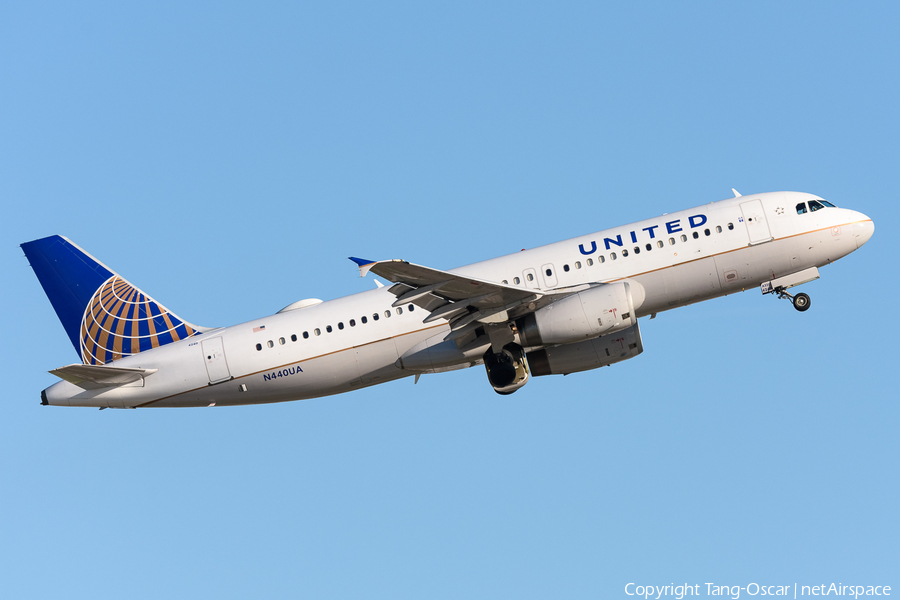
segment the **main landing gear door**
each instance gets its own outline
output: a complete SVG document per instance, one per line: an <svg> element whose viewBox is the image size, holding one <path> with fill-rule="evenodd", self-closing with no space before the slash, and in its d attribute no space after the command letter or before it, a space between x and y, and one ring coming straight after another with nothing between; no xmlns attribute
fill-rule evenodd
<svg viewBox="0 0 900 600"><path fill-rule="evenodd" d="M773 239L766 219L761 200L757 199L746 202L740 204L743 219L748 231L749 239L749 245L754 245L767 242Z"/></svg>
<svg viewBox="0 0 900 600"><path fill-rule="evenodd" d="M223 344L222 337L215 337L215 338L203 340L201 345L209 378L209 384L211 385L231 379L231 375L226 361Z"/></svg>

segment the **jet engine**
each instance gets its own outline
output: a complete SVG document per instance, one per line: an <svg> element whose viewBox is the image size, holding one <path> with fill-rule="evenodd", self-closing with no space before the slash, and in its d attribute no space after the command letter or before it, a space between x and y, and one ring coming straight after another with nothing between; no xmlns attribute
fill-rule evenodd
<svg viewBox="0 0 900 600"><path fill-rule="evenodd" d="M500 352L495 353L490 349L485 353L483 359L488 378L493 388L498 394L505 395L511 394L526 384L529 379L529 369L525 351L519 344L511 343L503 347Z"/></svg>
<svg viewBox="0 0 900 600"><path fill-rule="evenodd" d="M635 311L644 301L644 289L638 282L623 282L602 284L564 298L519 319L516 323L523 346L530 347L572 343L613 333L634 326L638 320Z"/></svg>
<svg viewBox="0 0 900 600"><path fill-rule="evenodd" d="M527 353L527 358L534 376L541 376L555 374L568 374L611 365L636 356L643 351L642 342L638 322L619 332L580 342L560 345Z"/></svg>

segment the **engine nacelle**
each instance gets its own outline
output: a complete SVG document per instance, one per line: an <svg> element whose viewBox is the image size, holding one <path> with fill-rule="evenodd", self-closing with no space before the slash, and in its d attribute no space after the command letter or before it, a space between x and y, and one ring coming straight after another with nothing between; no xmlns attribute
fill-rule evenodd
<svg viewBox="0 0 900 600"><path fill-rule="evenodd" d="M529 369L525 351L522 347L514 343L510 343L503 347L502 352L496 353L489 349L483 356L484 364L489 381L496 393L503 395L511 394L526 384L529 379Z"/></svg>
<svg viewBox="0 0 900 600"><path fill-rule="evenodd" d="M608 366L639 355L643 350L642 342L638 322L623 331L576 343L566 344L529 352L527 357L533 376L557 374L568 374Z"/></svg>
<svg viewBox="0 0 900 600"><path fill-rule="evenodd" d="M486 348L490 346L490 340L484 336L467 345L464 351L459 348L455 340L444 340L446 333L441 333L427 339L410 349L400 357L396 364L399 368L419 373L435 373L470 367L481 360Z"/></svg>
<svg viewBox="0 0 900 600"><path fill-rule="evenodd" d="M635 310L643 301L643 287L636 283L619 282L611 284L602 284L552 303L518 320L517 325L522 345L528 347L573 343L613 333L634 326L637 321Z"/></svg>

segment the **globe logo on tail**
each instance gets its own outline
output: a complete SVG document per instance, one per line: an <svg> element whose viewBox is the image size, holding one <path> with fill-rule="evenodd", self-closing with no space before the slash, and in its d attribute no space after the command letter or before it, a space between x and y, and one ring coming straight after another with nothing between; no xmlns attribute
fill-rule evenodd
<svg viewBox="0 0 900 600"><path fill-rule="evenodd" d="M200 331L179 318L121 277L114 275L102 284L88 303L82 321L80 333L82 360L84 364L99 365L196 335Z"/></svg>

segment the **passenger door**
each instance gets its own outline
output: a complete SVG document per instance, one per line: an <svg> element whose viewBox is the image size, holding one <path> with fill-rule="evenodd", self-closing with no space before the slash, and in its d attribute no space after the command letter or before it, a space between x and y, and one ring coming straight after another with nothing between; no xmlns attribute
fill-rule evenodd
<svg viewBox="0 0 900 600"><path fill-rule="evenodd" d="M761 200L757 199L746 202L740 204L743 219L746 226L749 237L749 244L752 245L764 243L773 239L766 219Z"/></svg>
<svg viewBox="0 0 900 600"><path fill-rule="evenodd" d="M203 340L201 346L209 378L209 383L214 384L231 379L231 375L227 363L224 351L222 336L209 339Z"/></svg>

